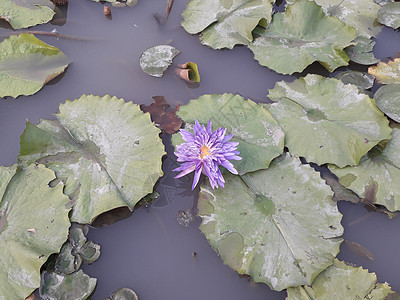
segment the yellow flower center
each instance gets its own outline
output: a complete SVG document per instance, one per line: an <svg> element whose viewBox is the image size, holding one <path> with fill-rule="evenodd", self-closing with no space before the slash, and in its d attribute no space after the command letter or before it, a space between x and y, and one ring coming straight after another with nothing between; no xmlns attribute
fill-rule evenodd
<svg viewBox="0 0 400 300"><path fill-rule="evenodd" d="M209 150L210 150L207 146L203 145L205 146L202 146L200 150L201 150L200 158L202 159L206 156L210 155Z"/></svg>

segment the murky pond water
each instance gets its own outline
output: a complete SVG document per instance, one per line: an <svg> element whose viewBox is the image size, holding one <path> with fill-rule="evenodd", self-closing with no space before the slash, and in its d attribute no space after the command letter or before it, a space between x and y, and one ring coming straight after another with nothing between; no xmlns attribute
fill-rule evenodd
<svg viewBox="0 0 400 300"><path fill-rule="evenodd" d="M258 64L247 47L236 47L232 50L216 51L200 44L198 37L187 34L180 26L181 15L187 0L176 0L166 25L158 25L153 16L156 12L162 15L165 10L165 1L140 1L136 7L120 9L113 8L111 21L104 16L102 5L88 0L69 0L66 25L60 26L50 24L38 26L34 30L49 31L55 29L62 34L82 37L89 40L84 41L38 36L42 40L61 49L72 61L64 75L47 85L34 96L2 99L0 103L0 163L6 166L16 162L19 149L19 138L25 127L26 119L36 124L41 118L47 119L58 110L58 105L68 99L74 99L84 94L106 95L110 94L138 104L151 104L152 96L161 95L172 105L183 104L204 94L229 92L238 93L257 102L266 100L267 89L272 88L276 81L294 79L294 77L280 75ZM188 227L182 227L176 220L177 212L192 208L197 193L190 192L191 178L174 179L171 171L176 165L168 135L163 135L168 152L164 165L165 176L161 179L158 190L161 195L158 201L149 207L143 207L134 212L132 216L110 226L90 230L89 239L102 245L101 259L84 269L90 276L98 278L98 284L93 299L102 299L120 287L128 287L136 290L141 299L285 299L286 293L272 292L267 285L252 283L247 277L242 277L225 265L212 249L198 228L201 220L197 219ZM339 203L339 209L343 213L344 239L364 245L374 256L374 262L353 252L347 243L342 245L338 258L361 266L377 273L379 282L389 281L394 290L400 290L400 279L397 274L400 267L400 240L397 235L400 230L400 218L390 219L382 213L368 212L363 206L349 203ZM174 64L192 61L198 64L202 81L198 87L189 86L182 80L177 78L172 66L161 79L148 76L139 68L138 57L149 46L169 43L182 52L175 58ZM375 53L378 58L393 56L400 48L400 33L385 28L378 38ZM12 32L3 21L0 35L6 35ZM315 64L305 71L327 73Z"/></svg>

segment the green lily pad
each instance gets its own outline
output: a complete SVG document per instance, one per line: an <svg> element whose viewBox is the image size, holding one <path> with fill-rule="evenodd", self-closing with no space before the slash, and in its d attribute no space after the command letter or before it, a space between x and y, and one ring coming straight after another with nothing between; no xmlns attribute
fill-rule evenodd
<svg viewBox="0 0 400 300"><path fill-rule="evenodd" d="M278 13L274 14L271 24L262 35L258 37L248 46L254 52L254 58L262 65L282 74L290 74L303 71L306 67L316 61L320 62L327 70L332 71L341 66L348 65L349 59L343 49L353 44L356 34L354 29L342 23L337 18L325 16L322 8L312 1L300 0L288 6L284 13Z"/></svg>
<svg viewBox="0 0 400 300"><path fill-rule="evenodd" d="M43 85L59 75L63 73L69 62L67 57L57 48L49 45L41 41L31 34L21 34L16 36L14 35L7 39L3 40L0 44L0 97L11 96L15 98L20 95L30 95L35 93L41 89Z"/></svg>
<svg viewBox="0 0 400 300"><path fill-rule="evenodd" d="M151 47L145 50L141 55L139 60L140 66L144 72L152 76L157 77L162 77L164 73L172 63L173 58L181 52L174 47L167 45L159 45L157 46Z"/></svg>
<svg viewBox="0 0 400 300"><path fill-rule="evenodd" d="M81 223L90 223L100 214L118 207L127 206L132 210L135 204L142 198L153 191L154 184L162 174L161 165L161 158L165 154L163 145L159 136L160 130L156 128L150 119L150 115L142 112L138 105L108 95L103 97L88 95L83 95L79 99L61 104L55 120L42 120L37 126L27 121L27 126L21 137L20 163L26 165L35 161L43 163L56 172L57 178L65 183L64 193L72 199L73 207L71 221Z"/></svg>
<svg viewBox="0 0 400 300"><path fill-rule="evenodd" d="M32 293L40 284L40 268L51 254L59 251L67 237L70 224L68 214L70 210L68 197L63 194L63 185L59 184L52 188L48 185L55 177L54 172L41 165L32 165L24 169L17 170L15 165L10 167L0 167L0 190L1 194L0 211L0 263L1 267L0 276L0 299L24 299Z"/></svg>
<svg viewBox="0 0 400 300"><path fill-rule="evenodd" d="M365 37L360 36L362 37L358 37L354 40L357 44L349 47L345 49L345 51L348 56L350 60L356 63L364 65L370 65L378 63L380 60L375 57L373 52L373 48L376 43L370 39Z"/></svg>
<svg viewBox="0 0 400 300"><path fill-rule="evenodd" d="M60 252L57 257L55 263L55 271L58 273L67 274L71 274L76 271L79 270L83 261L81 257L73 254L74 250L73 246L69 243L65 243L62 247Z"/></svg>
<svg viewBox="0 0 400 300"><path fill-rule="evenodd" d="M40 24L49 22L53 17L55 13L54 10L54 4L49 0L1 0L0 3L0 19L3 19L10 23L11 26L15 29L25 28Z"/></svg>
<svg viewBox="0 0 400 300"><path fill-rule="evenodd" d="M196 34L202 32L201 39L202 43L209 46L214 49L227 48L231 49L237 44L247 44L253 40L252 31L260 22L265 21L269 23L271 19L272 9L271 1L267 0L222 0L218 1L210 0L190 0L182 14L183 19L181 24L186 31L191 34Z"/></svg>
<svg viewBox="0 0 400 300"><path fill-rule="evenodd" d="M287 154L281 158L273 161L269 169L247 174L241 177L229 174L225 177L225 188L212 190L208 184L202 185L198 202L199 214L202 219L201 230L225 263L242 274L249 274L255 282L264 282L273 289L279 291L291 286L310 284L319 273L333 263L333 259L339 251L343 229L340 223L342 217L331 198L333 193L320 177L310 166L301 164L300 160Z"/></svg>
<svg viewBox="0 0 400 300"><path fill-rule="evenodd" d="M389 117L395 121L400 123L400 83L398 84L391 84L384 86L380 87L376 92L374 97L377 107Z"/></svg>
<svg viewBox="0 0 400 300"><path fill-rule="evenodd" d="M321 273L313 282L311 286L296 287L288 288L288 300L309 300L316 299L320 300L343 299L360 299L379 300L386 299L387 296L394 293L388 284L384 283L377 283L377 278L375 273L371 273L361 267L354 267L335 259L334 264Z"/></svg>
<svg viewBox="0 0 400 300"><path fill-rule="evenodd" d="M376 77L366 72L352 71L345 71L338 73L338 74L334 77L340 80L345 84L351 84L355 85L360 89L358 90L363 91L372 88L374 83L375 78Z"/></svg>
<svg viewBox="0 0 400 300"><path fill-rule="evenodd" d="M321 6L327 15L337 18L345 24L357 30L357 36L362 37L370 38L377 35L383 27L377 23L377 16L381 6L375 3L374 0L315 0L316 3Z"/></svg>
<svg viewBox="0 0 400 300"><path fill-rule="evenodd" d="M400 189L398 184L400 176L400 129L393 129L392 133L392 137L384 148L378 145L360 160L359 166L349 167L340 169L334 166L329 167L334 174L339 178L339 182L347 188L352 190L361 197L366 199L374 204L384 205L391 212L400 210Z"/></svg>
<svg viewBox="0 0 400 300"><path fill-rule="evenodd" d="M77 271L77 272L67 275L44 271L42 274L42 280L41 285L39 290L41 299L46 300L74 299L84 300L89 298L93 291L95 287L97 282L97 278L91 278L87 275L81 270Z"/></svg>
<svg viewBox="0 0 400 300"><path fill-rule="evenodd" d="M369 67L368 72L369 73L375 76L378 82L382 84L400 84L400 58L394 58L396 59L390 61L386 63L385 62L381 62L374 66Z"/></svg>
<svg viewBox="0 0 400 300"><path fill-rule="evenodd" d="M139 298L136 293L132 290L128 288L120 288L111 294L111 298L107 298L110 300L139 300Z"/></svg>
<svg viewBox="0 0 400 300"><path fill-rule="evenodd" d="M235 134L231 141L235 142L239 142L237 149L240 153L241 160L231 161L239 174L250 172L268 167L272 159L280 155L283 151L284 134L278 123L271 115L269 111L251 100L246 100L242 97L238 95L228 94L212 94L208 95L204 95L195 100L190 101L189 104L180 106L177 114L185 123L185 129L191 130L196 118L202 124L207 124L210 119L212 121L213 131L222 126L227 129L227 134Z"/></svg>
<svg viewBox="0 0 400 300"><path fill-rule="evenodd" d="M400 3L396 2L392 2L394 3L389 3L383 6L379 11L378 16L378 20L380 23L392 28L396 29L400 27Z"/></svg>
<svg viewBox="0 0 400 300"><path fill-rule="evenodd" d="M359 92L356 86L349 84L345 85L341 81L334 78L326 78L318 75L311 74L289 83L279 81L267 96L275 102L269 108L272 114L279 122L285 132L285 144L294 155L305 157L307 161L319 164L331 163L341 167L358 164L361 157L382 140L389 139L391 130L387 119L379 109L375 106L374 101L364 94Z"/></svg>

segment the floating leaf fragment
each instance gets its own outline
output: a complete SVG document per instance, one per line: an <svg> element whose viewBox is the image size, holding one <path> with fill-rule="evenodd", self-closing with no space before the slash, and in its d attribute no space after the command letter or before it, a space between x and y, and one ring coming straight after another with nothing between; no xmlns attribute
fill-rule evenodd
<svg viewBox="0 0 400 300"><path fill-rule="evenodd" d="M35 161L39 161L55 171L58 179L65 183L64 193L72 199L73 209L71 221L81 223L91 223L95 217L102 213L118 207L127 206L132 210L136 203L147 194L152 192L154 184L162 174L161 165L161 157L165 154L163 145L159 136L159 130L151 122L149 114L144 114L137 105L108 95L103 97L88 95L83 95L78 99L61 104L55 120L42 120L37 126L27 121L27 127L21 137L21 147L19 161L26 166Z"/></svg>
<svg viewBox="0 0 400 300"><path fill-rule="evenodd" d="M225 263L242 274L249 274L255 282L264 282L277 291L296 285L310 284L319 273L333 263L333 259L339 251L343 229L340 223L341 217L335 202L331 201L332 191L312 168L307 165L302 165L299 159L286 155L273 161L268 169L246 174L242 176L227 174L225 188L212 190L208 184L202 185L198 203L199 215L202 219L201 230Z"/></svg>
<svg viewBox="0 0 400 300"><path fill-rule="evenodd" d="M400 58L396 58L386 63L385 62L381 62L374 66L369 67L368 72L369 73L375 76L378 82L382 84L393 84L391 83L397 84L395 83L400 84Z"/></svg>
<svg viewBox="0 0 400 300"><path fill-rule="evenodd" d="M376 92L374 96L377 107L383 112L390 118L399 123L400 123L400 81L399 84L391 84L380 87Z"/></svg>
<svg viewBox="0 0 400 300"><path fill-rule="evenodd" d="M269 23L271 19L272 7L270 0L235 0L225 1L203 0L190 0L182 14L183 19L181 24L186 31L191 34L196 34L202 32L200 39L202 43L209 46L214 49L228 48L231 49L237 44L247 44L253 40L252 31L259 23L265 21Z"/></svg>
<svg viewBox="0 0 400 300"><path fill-rule="evenodd" d="M137 4L138 0L93 0L91 1L98 2L105 2L112 3L112 6L116 7L135 6Z"/></svg>
<svg viewBox="0 0 400 300"><path fill-rule="evenodd" d="M318 6L314 1L300 0L288 6L284 13L276 13L273 17L272 22L262 35L256 38L248 47L254 52L254 58L262 65L282 74L290 74L303 71L306 67L316 61L320 62L327 70L332 71L339 67L348 65L349 58L343 49L355 43L351 42L356 38L356 33L354 29L342 23L337 19L333 17L327 17L320 6Z"/></svg>
<svg viewBox="0 0 400 300"><path fill-rule="evenodd" d="M313 162L319 165L330 163L341 167L358 164L361 157L382 140L389 139L391 130L388 120L379 109L375 106L374 101L364 94L359 92L356 86L349 84L345 85L341 81L334 78L327 78L313 74L305 76L290 83L278 82L268 95L271 100L276 102L269 107L270 112L278 121L285 132L285 144L293 155L305 157L308 162Z"/></svg>
<svg viewBox="0 0 400 300"><path fill-rule="evenodd" d="M221 127L227 128L226 134L234 134L231 142L239 142L237 149L240 153L242 160L236 160L232 161L235 168L240 174L257 170L267 168L272 160L283 152L284 133L278 123L271 115L269 111L251 100L245 100L242 96L225 93L221 95L217 94L204 95L195 100L191 100L189 104L180 106L177 114L185 123L185 129L191 130L196 118L200 124L207 124L210 119L214 130ZM180 144L182 140L173 137L173 142ZM173 136L180 136L180 134L176 134Z"/></svg>
<svg viewBox="0 0 400 300"><path fill-rule="evenodd" d="M200 82L200 75L199 73L197 64L193 62L187 62L184 64L179 64L177 69L176 70L177 74L183 79L187 81L192 83L196 83Z"/></svg>
<svg viewBox="0 0 400 300"><path fill-rule="evenodd" d="M67 237L70 224L68 214L70 210L68 206L69 200L63 193L63 185L59 184L52 188L48 185L55 177L54 172L41 165L31 165L25 169L17 169L15 165L9 167L0 167L0 259L1 270L0 275L0 299L24 299L40 285L40 268L51 254L59 251Z"/></svg>
<svg viewBox="0 0 400 300"><path fill-rule="evenodd" d="M348 56L350 60L356 63L364 65L370 65L378 63L380 60L375 57L373 52L373 48L376 43L376 42L366 37L362 37L358 37L353 41L357 43L357 44L346 48L345 51Z"/></svg>
<svg viewBox="0 0 400 300"><path fill-rule="evenodd" d="M35 25L49 22L55 14L54 8L54 4L49 0L28 0L30 1L22 0L0 0L0 19L3 19L10 23L13 29L17 29L30 27Z"/></svg>
<svg viewBox="0 0 400 300"><path fill-rule="evenodd" d="M152 76L157 77L162 77L164 73L172 63L173 58L181 52L175 48L168 45L160 45L152 47L145 50L141 55L139 60L140 66L144 72Z"/></svg>
<svg viewBox="0 0 400 300"><path fill-rule="evenodd" d="M63 73L69 62L67 57L57 48L49 45L41 41L31 34L24 33L19 35L13 35L8 39L3 40L0 44L0 97L11 96L15 98L20 95L30 95L35 93L41 89L43 85L59 75Z"/></svg>
<svg viewBox="0 0 400 300"><path fill-rule="evenodd" d="M392 132L392 137L385 147L378 145L362 157L358 166L342 168L342 169L333 166L329 166L330 170L339 178L339 182L347 188L350 189L373 204L378 204L383 205L391 212L400 210L400 187L398 183L400 178L400 129L395 128Z"/></svg>
<svg viewBox="0 0 400 300"><path fill-rule="evenodd" d="M378 20L380 23L392 28L397 29L400 27L400 3L398 2L394 2L384 5L379 11L378 16Z"/></svg>
<svg viewBox="0 0 400 300"><path fill-rule="evenodd" d="M163 96L153 96L154 103L147 105L140 105L141 110L146 113L149 113L152 121L156 123L161 129L170 134L174 133L179 130L182 124L182 120L177 117L176 112L177 108L172 111L168 111L170 107Z"/></svg>
<svg viewBox="0 0 400 300"><path fill-rule="evenodd" d="M334 264L329 267L318 276L316 277L311 286L294 287L288 288L287 292L288 294L287 300L309 300L316 299L320 300L341 299L360 299L379 300L386 299L387 296L394 293L388 284L384 283L377 283L377 278L375 273L370 273L361 267L354 267L335 259Z"/></svg>

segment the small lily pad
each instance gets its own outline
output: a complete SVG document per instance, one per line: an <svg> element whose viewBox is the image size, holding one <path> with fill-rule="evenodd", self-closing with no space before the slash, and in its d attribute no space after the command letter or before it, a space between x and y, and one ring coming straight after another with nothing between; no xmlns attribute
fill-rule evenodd
<svg viewBox="0 0 400 300"><path fill-rule="evenodd" d="M372 88L374 83L375 78L376 77L366 72L352 71L346 71L338 73L338 74L334 77L340 80L345 84L352 84L358 87L360 91L366 90Z"/></svg>
<svg viewBox="0 0 400 300"><path fill-rule="evenodd" d="M112 3L113 6L117 7L134 6L138 3L138 0L93 0L91 1L98 2L105 2Z"/></svg>
<svg viewBox="0 0 400 300"><path fill-rule="evenodd" d="M392 28L396 29L400 27L400 3L398 2L393 2L387 4L382 7L381 8L378 13L378 20L380 23Z"/></svg>
<svg viewBox="0 0 400 300"><path fill-rule="evenodd" d="M358 37L354 40L357 44L346 48L345 51L348 56L350 60L356 63L364 65L370 65L378 63L380 60L375 57L373 52L373 48L376 43L376 42L366 37L360 36L362 37Z"/></svg>
<svg viewBox="0 0 400 300"><path fill-rule="evenodd" d="M377 107L389 117L395 121L400 123L400 83L398 84L391 84L380 87L376 92L374 97Z"/></svg>
<svg viewBox="0 0 400 300"><path fill-rule="evenodd" d="M139 300L139 298L137 294L132 290L128 288L120 288L111 294L111 298L108 298L108 300Z"/></svg>
<svg viewBox="0 0 400 300"><path fill-rule="evenodd" d="M152 47L145 50L141 55L139 60L140 66L144 72L152 76L157 77L162 77L164 73L172 63L173 58L181 52L175 48L168 45L160 45Z"/></svg>
<svg viewBox="0 0 400 300"><path fill-rule="evenodd" d="M400 58L396 58L386 63L385 62L381 62L374 66L369 67L368 72L369 73L375 76L378 82L382 84L400 84Z"/></svg>

